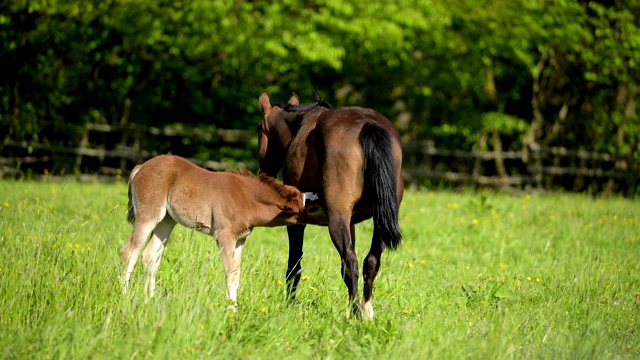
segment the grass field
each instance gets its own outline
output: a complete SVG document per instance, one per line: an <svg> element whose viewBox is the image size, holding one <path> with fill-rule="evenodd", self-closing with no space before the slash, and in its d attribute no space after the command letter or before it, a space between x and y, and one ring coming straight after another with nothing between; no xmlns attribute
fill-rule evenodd
<svg viewBox="0 0 640 360"><path fill-rule="evenodd" d="M137 268L130 293L122 295L119 280L119 252L132 227L126 222L126 185L47 182L21 182L0 180L0 349L2 359L211 358L282 359L322 358L493 359L519 358L640 359L640 202L618 198L597 199L578 195L512 195L492 193L446 191L407 193L401 209L401 228L406 241L397 252L385 252L374 290L375 321L367 322L348 317L347 293L340 277L339 258L324 227L308 227L303 266L305 270L296 303L285 302L284 283L287 249L285 228L255 229L245 247L238 313L229 315L225 298L224 276L214 240L177 226L166 252L158 277L157 297L145 303L141 267ZM361 261L366 253L373 225L368 222L359 225L357 249Z"/></svg>

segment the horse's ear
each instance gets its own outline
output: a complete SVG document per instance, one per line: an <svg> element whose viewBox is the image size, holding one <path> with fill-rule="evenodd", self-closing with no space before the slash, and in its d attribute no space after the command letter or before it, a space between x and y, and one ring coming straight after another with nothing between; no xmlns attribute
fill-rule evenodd
<svg viewBox="0 0 640 360"><path fill-rule="evenodd" d="M271 106L269 97L266 90L265 89L259 98L259 103L261 112L265 115L267 111L271 109Z"/></svg>
<svg viewBox="0 0 640 360"><path fill-rule="evenodd" d="M294 93L292 93L292 95L288 102L288 104L293 105L299 105L299 100L296 94Z"/></svg>

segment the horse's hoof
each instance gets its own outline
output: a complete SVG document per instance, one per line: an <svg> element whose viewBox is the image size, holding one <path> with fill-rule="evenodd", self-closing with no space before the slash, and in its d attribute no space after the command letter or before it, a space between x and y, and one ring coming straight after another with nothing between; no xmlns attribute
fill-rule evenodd
<svg viewBox="0 0 640 360"><path fill-rule="evenodd" d="M371 301L367 301L361 309L361 316L362 320L366 321L370 321L373 320L374 316L374 312Z"/></svg>

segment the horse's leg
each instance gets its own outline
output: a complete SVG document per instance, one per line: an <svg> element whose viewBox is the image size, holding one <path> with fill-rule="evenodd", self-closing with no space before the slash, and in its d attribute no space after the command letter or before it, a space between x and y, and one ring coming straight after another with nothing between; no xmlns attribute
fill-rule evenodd
<svg viewBox="0 0 640 360"><path fill-rule="evenodd" d="M156 225L155 221L142 218L137 218L133 226L132 232L128 240L120 253L122 270L124 270L124 279L123 292L127 293L130 278L140 253L142 247L145 243L150 234L154 229Z"/></svg>
<svg viewBox="0 0 640 360"><path fill-rule="evenodd" d="M237 310L237 292L240 280L241 260L241 256L246 237L242 238L236 240L235 236L231 234L223 233L217 235L218 244L221 258L226 277L227 298L231 301L230 309L234 312Z"/></svg>
<svg viewBox="0 0 640 360"><path fill-rule="evenodd" d="M293 301L295 299L297 287L301 277L302 268L301 264L303 253L303 246L305 225L292 225L287 227L289 243L288 265L286 275L287 290L289 298Z"/></svg>
<svg viewBox="0 0 640 360"><path fill-rule="evenodd" d="M145 288L150 297L154 296L156 280L155 282L162 255L167 244L171 233L176 223L171 217L167 216L155 226L152 236L143 253L142 258L146 274Z"/></svg>
<svg viewBox="0 0 640 360"><path fill-rule="evenodd" d="M358 281L359 277L358 266L358 260L356 255L354 242L351 235L353 228L351 220L350 212L344 213L339 213L332 211L328 211L329 225L329 233L334 245L340 254L341 260L341 271L344 282L348 290L350 303L353 305L353 313L358 314L360 310L360 305L358 299Z"/></svg>
<svg viewBox="0 0 640 360"><path fill-rule="evenodd" d="M386 246L378 234L374 230L371 247L363 265L364 291L364 302L362 310L362 317L366 320L372 320L374 316L374 312L372 304L372 296L373 284L380 267L380 261L381 255Z"/></svg>

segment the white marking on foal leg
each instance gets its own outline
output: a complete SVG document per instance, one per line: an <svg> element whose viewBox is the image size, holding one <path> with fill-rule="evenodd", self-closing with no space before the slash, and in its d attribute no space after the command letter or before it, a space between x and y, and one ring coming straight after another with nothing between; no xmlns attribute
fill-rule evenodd
<svg viewBox="0 0 640 360"><path fill-rule="evenodd" d="M233 302L229 309L235 313L237 310L237 291L239 287L241 270L241 257L245 242L246 238L238 239L234 252L234 263L236 267L236 270L232 272L231 291L233 298L230 298Z"/></svg>
<svg viewBox="0 0 640 360"><path fill-rule="evenodd" d="M232 302L228 309L234 312L237 312L237 293L240 281L241 265L241 258L242 252L246 238L241 238L235 241L224 240L221 236L219 241L220 253L224 269L226 274L227 298Z"/></svg>
<svg viewBox="0 0 640 360"><path fill-rule="evenodd" d="M372 320L374 317L374 312L372 304L372 300L370 299L364 303L361 314L363 320Z"/></svg>

